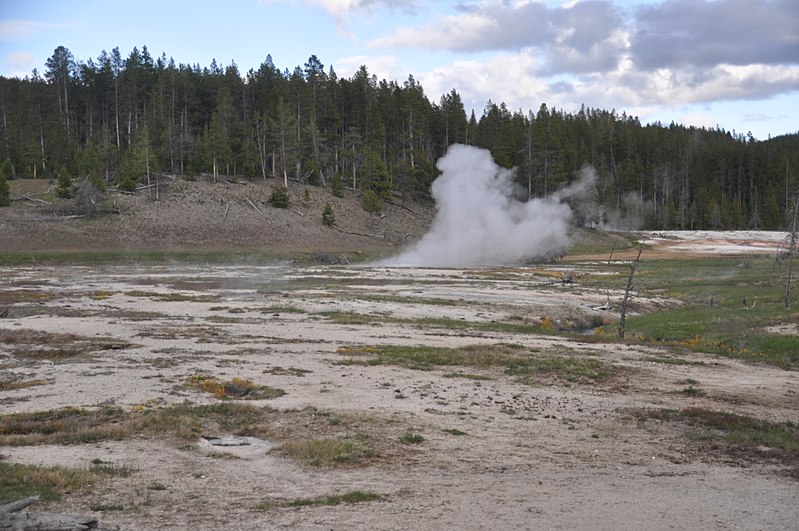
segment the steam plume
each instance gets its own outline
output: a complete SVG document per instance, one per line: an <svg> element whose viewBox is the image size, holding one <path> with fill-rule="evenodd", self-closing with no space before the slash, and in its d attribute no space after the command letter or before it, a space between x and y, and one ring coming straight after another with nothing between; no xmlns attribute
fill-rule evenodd
<svg viewBox="0 0 799 531"><path fill-rule="evenodd" d="M439 266L443 267L510 264L527 259L546 258L562 253L568 245L568 230L573 211L565 201L580 202L592 188L596 176L592 169L583 173L579 181L557 192L551 198L536 198L524 203L514 198L513 171L502 168L495 164L488 150L462 145L453 145L436 165L443 173L433 182L432 191L438 210L429 232L410 248L383 264L397 266Z"/></svg>

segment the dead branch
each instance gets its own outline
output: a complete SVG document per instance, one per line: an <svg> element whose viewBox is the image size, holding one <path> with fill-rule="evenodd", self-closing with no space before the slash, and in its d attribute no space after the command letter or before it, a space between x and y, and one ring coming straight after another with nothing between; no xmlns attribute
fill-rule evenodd
<svg viewBox="0 0 799 531"><path fill-rule="evenodd" d="M0 506L0 514L16 512L36 502L40 501L40 495L36 495L28 497L6 504Z"/></svg>
<svg viewBox="0 0 799 531"><path fill-rule="evenodd" d="M409 207L403 204L400 204L392 201L386 200L385 202L392 205L402 208L416 215L420 215L415 211Z"/></svg>
<svg viewBox="0 0 799 531"><path fill-rule="evenodd" d="M224 223L228 215L230 205L228 202L225 207L224 215L223 218L222 223Z"/></svg>
<svg viewBox="0 0 799 531"><path fill-rule="evenodd" d="M35 198L28 194L22 195L24 196L14 197L10 198L10 201L19 201L24 200L41 204L52 205L53 203L40 199Z"/></svg>
<svg viewBox="0 0 799 531"><path fill-rule="evenodd" d="M618 235L614 240L613 246L610 252L610 253L607 264L610 265L616 246L618 242Z"/></svg>
<svg viewBox="0 0 799 531"><path fill-rule="evenodd" d="M303 216L305 215L301 212L297 210L290 208L288 208L288 210L301 216Z"/></svg>
<svg viewBox="0 0 799 531"><path fill-rule="evenodd" d="M630 264L630 269L631 269L622 303L618 333L619 338L623 339L625 334L626 313L629 296L633 286L633 277L643 249L644 243L643 239L640 244L636 259Z"/></svg>
<svg viewBox="0 0 799 531"><path fill-rule="evenodd" d="M346 234L353 235L367 237L378 239L385 239L385 235L379 235L366 233L362 233L353 231L348 231L340 228L335 225L331 227L341 232Z"/></svg>
<svg viewBox="0 0 799 531"><path fill-rule="evenodd" d="M111 528L103 527L98 527L98 520L94 517L88 517L74 516L62 513L36 512L17 512L22 509L40 500L40 496L36 495L22 499L0 506L0 529L11 531L36 530L43 531L78 531L92 529L99 531L105 531L118 530L119 528L115 526Z"/></svg>
<svg viewBox="0 0 799 531"><path fill-rule="evenodd" d="M245 199L248 204L257 212L261 215L264 216L264 214L254 203L248 196L245 196Z"/></svg>

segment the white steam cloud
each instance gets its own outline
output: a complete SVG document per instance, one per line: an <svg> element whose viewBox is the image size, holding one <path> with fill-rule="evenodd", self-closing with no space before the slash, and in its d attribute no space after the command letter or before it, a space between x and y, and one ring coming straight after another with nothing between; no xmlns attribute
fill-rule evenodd
<svg viewBox="0 0 799 531"><path fill-rule="evenodd" d="M452 145L436 165L442 173L433 183L432 192L438 210L429 232L410 248L382 264L393 266L423 266L446 267L511 264L526 260L552 257L562 253L569 244L568 231L573 212L566 200L579 204L591 193L597 177L593 169L584 169L578 181L547 198L537 198L524 202L514 199L516 187L513 181L513 170L502 169L493 160L488 150L462 145Z"/></svg>

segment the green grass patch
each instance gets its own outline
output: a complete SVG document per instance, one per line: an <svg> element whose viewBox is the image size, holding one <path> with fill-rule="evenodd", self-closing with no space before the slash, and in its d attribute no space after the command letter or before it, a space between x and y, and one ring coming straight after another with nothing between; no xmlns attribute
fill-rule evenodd
<svg viewBox="0 0 799 531"><path fill-rule="evenodd" d="M791 422L776 423L747 416L701 408L687 408L680 411L670 410L649 411L638 413L638 417L645 420L652 419L683 422L690 426L703 429L702 438L727 443L735 447L757 453L768 452L775 454L786 464L795 464L799 458L799 427Z"/></svg>
<svg viewBox="0 0 799 531"><path fill-rule="evenodd" d="M150 298L158 301L167 302L214 302L220 299L215 295L189 295L175 292L169 293L163 293L141 290L132 290L124 293L127 297L142 298Z"/></svg>
<svg viewBox="0 0 799 531"><path fill-rule="evenodd" d="M481 322L441 317L442 318L426 317L414 319L408 318L399 318L381 314L364 314L355 312L330 311L317 314L338 324L347 325L392 324L413 326L421 328L444 328L452 330L472 330L476 331L521 334L554 333L554 332L538 323L533 324L516 322Z"/></svg>
<svg viewBox="0 0 799 531"><path fill-rule="evenodd" d="M414 433L406 433L400 437L400 441L404 444L421 444L426 439L422 435Z"/></svg>
<svg viewBox="0 0 799 531"><path fill-rule="evenodd" d="M570 382L586 382L607 380L616 375L619 369L603 361L593 358L569 356L567 357L525 358L509 366L506 370L507 374L518 376L526 383L534 383L542 376L552 376Z"/></svg>
<svg viewBox="0 0 799 531"><path fill-rule="evenodd" d="M6 382L0 382L0 391L11 391L28 388L36 386L48 384L45 380L37 379L32 380L17 380Z"/></svg>
<svg viewBox="0 0 799 531"><path fill-rule="evenodd" d="M53 467L45 467L32 465L14 464L0 461L0 504L8 503L28 496L39 495L43 501L59 501L64 493L84 490L93 485L98 478L97 473L92 470L79 468Z"/></svg>
<svg viewBox="0 0 799 531"><path fill-rule="evenodd" d="M123 504L110 503L112 504L95 504L90 506L90 509L95 512L121 511L125 508Z"/></svg>
<svg viewBox="0 0 799 531"><path fill-rule="evenodd" d="M705 391L700 388L689 385L681 390L681 393L687 396L696 397L703 396L706 394Z"/></svg>
<svg viewBox="0 0 799 531"><path fill-rule="evenodd" d="M318 467L326 467L344 464L357 464L368 458L373 457L374 453L368 446L369 436L360 435L354 437L293 440L288 441L275 451L280 454L308 465Z"/></svg>
<svg viewBox="0 0 799 531"><path fill-rule="evenodd" d="M273 399L285 395L284 390L264 385L260 385L248 380L238 378L234 378L230 380L220 380L214 377L203 375L196 375L186 379L186 385L191 388L210 393L221 399L258 400Z"/></svg>
<svg viewBox="0 0 799 531"><path fill-rule="evenodd" d="M685 348L693 351L711 353L753 362L762 362L788 369L799 369L799 336L770 334L764 330L769 327L794 322L799 318L799 312L787 313L773 304L773 307L757 311L731 307L714 308L696 307L663 311L630 318L627 322L628 336L643 342Z"/></svg>
<svg viewBox="0 0 799 531"><path fill-rule="evenodd" d="M767 333L766 329L771 326L794 323L799 319L799 309L788 312L784 309L785 265L768 257L724 257L701 259L646 260L646 250L636 272L636 288L645 294L669 297L682 301L683 306L627 318L626 338L643 342L665 345L741 359L752 362L762 362L789 369L799 369L799 336ZM614 275L588 275L580 279L582 284L597 288L623 288L623 283ZM623 264L610 264L608 270L624 272ZM615 328L608 327L607 336L615 336Z"/></svg>
<svg viewBox="0 0 799 531"><path fill-rule="evenodd" d="M441 431L456 436L462 436L467 435L467 433L463 431L456 428L446 428Z"/></svg>
<svg viewBox="0 0 799 531"><path fill-rule="evenodd" d="M473 345L460 348L417 346L384 345L369 347L341 347L338 352L350 356L344 363L351 365L397 365L418 370L427 370L450 366L460 366L486 369L503 367L506 374L518 377L524 383L533 384L542 378L553 378L570 382L583 381L603 381L615 376L621 369L595 358L575 356L544 356L530 351L521 345L509 344L496 344L492 345Z"/></svg>
<svg viewBox="0 0 799 531"><path fill-rule="evenodd" d="M355 490L339 495L335 495L316 498L301 498L289 501L286 505L290 507L299 507L319 505L328 506L333 506L345 503L358 503L378 500L382 497L375 493L367 491Z"/></svg>
<svg viewBox="0 0 799 531"><path fill-rule="evenodd" d="M342 504L348 504L368 502L382 499L384 497L371 491L354 490L338 495L333 495L314 498L298 498L291 500L272 500L259 503L256 507L259 510L265 511L280 507L290 507L297 508L315 506L334 506Z"/></svg>
<svg viewBox="0 0 799 531"><path fill-rule="evenodd" d="M123 440L135 435L146 434L156 436L168 436L183 440L195 439L204 432L217 431L239 435L262 435L268 432L270 410L234 402L223 402L218 404L206 405L180 404L158 409L125 412L119 408L109 407L97 409L66 408L57 410L29 413L19 413L0 416L0 445L15 446L42 444L82 444L113 440Z"/></svg>

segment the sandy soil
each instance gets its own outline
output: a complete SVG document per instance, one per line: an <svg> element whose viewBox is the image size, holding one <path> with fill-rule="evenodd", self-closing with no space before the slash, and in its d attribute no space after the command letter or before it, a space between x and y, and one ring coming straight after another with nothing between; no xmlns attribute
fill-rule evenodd
<svg viewBox="0 0 799 531"><path fill-rule="evenodd" d="M256 250L262 252L355 252L363 250L382 251L394 249L410 239L419 238L426 230L435 212L431 204L407 202L397 196L385 204L381 215L370 215L361 208L358 196L347 190L342 198L335 197L327 189L290 182L290 209L273 208L268 202L275 182L262 180L212 183L204 177L195 182L165 179L156 198L154 189L138 191L134 196L109 192L103 202L104 213L83 218L84 211L75 199L64 200L52 197L53 184L45 180L11 181L12 207L0 209L0 248L10 252L130 249L211 250ZM325 227L320 219L325 203L331 203L336 221L335 227Z"/></svg>
<svg viewBox="0 0 799 531"><path fill-rule="evenodd" d="M732 455L668 422L640 422L634 411L697 406L773 420L799 422L799 373L702 354L537 335L413 324L406 320L441 316L471 323L554 321L612 322L615 316L594 308L606 303L606 293L552 281L561 272L557 267L467 270L395 269L338 266L299 268L286 264L228 266L174 265L17 267L5 270L0 286L10 312L0 323L0 332L10 335L25 330L108 337L135 344L126 349L100 351L69 360L37 360L17 356L11 343L0 344L0 366L5 379L43 380L45 384L0 393L0 413L40 411L67 406L90 407L113 404L127 409L154 408L189 400L199 404L218 401L213 396L185 386L186 378L203 372L224 379L239 377L287 391L280 398L249 402L278 409L275 422L304 434L314 422L312 412L352 417L357 430L372 430L379 442L378 457L364 464L329 468L307 467L271 451L282 441L262 438L242 447L211 447L203 438L188 446L145 435L118 442L62 446L7 447L0 450L9 462L88 467L92 459L134 467L131 477L106 480L87 495L69 495L50 509L89 515L91 505L121 503L125 510L98 513L101 523L132 529L795 529L799 518L799 484L767 456ZM527 385L497 370L462 368L463 373L479 373L484 379L451 376L462 369L420 371L392 366L339 365L351 348L381 345L460 346L503 343L521 344L534 356L568 355L602 360L617 369L615 377L599 383L545 378ZM327 507L256 509L260 502L341 494L358 488L383 495L376 501ZM374 315L374 323L339 324L321 314L324 310ZM409 430L425 437L419 445L396 443ZM697 381L705 393L698 397L682 393L687 381ZM677 355L685 364L652 361ZM663 305L669 301L641 299L639 305ZM147 489L157 481L165 490Z"/></svg>

